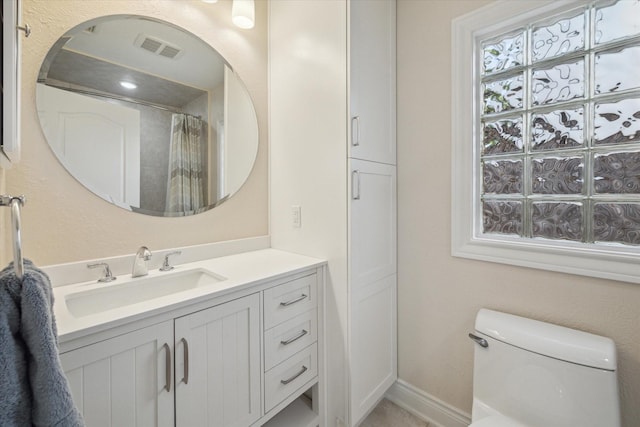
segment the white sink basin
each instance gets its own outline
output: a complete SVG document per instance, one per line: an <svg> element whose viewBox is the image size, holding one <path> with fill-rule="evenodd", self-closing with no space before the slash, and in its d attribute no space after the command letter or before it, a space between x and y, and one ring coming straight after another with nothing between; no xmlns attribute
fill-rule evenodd
<svg viewBox="0 0 640 427"><path fill-rule="evenodd" d="M227 279L203 269L194 269L185 271L158 274L139 278L126 279L120 283L116 281L108 284L97 285L91 289L77 292L66 295L65 300L69 312L76 317L81 317L142 302L196 288L207 287Z"/></svg>

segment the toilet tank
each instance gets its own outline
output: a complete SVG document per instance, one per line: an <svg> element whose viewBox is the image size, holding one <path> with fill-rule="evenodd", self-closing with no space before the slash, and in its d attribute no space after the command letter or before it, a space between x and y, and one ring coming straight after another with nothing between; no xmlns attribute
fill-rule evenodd
<svg viewBox="0 0 640 427"><path fill-rule="evenodd" d="M620 416L616 367L617 363L615 345L611 339L559 326L482 308L477 315L474 335L486 340L487 347L475 343L474 361L473 410L471 419L475 422L487 417L499 415L514 420L513 424L531 427L620 427Z"/></svg>

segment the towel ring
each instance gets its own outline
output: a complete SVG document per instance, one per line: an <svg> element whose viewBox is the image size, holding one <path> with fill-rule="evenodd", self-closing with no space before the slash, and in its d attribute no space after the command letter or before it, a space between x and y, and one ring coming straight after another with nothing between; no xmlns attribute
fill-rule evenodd
<svg viewBox="0 0 640 427"><path fill-rule="evenodd" d="M12 225L13 257L14 261L14 270L17 278L22 279L24 272L24 266L22 254L21 231L21 220L20 211L26 200L24 196L17 196L17 197L2 195L0 198L0 206L10 206L11 209Z"/></svg>
<svg viewBox="0 0 640 427"><path fill-rule="evenodd" d="M16 197L11 200L13 243L14 267L15 273L18 279L22 279L24 271L24 266L22 253L21 232L21 218L20 213L21 207L25 199Z"/></svg>

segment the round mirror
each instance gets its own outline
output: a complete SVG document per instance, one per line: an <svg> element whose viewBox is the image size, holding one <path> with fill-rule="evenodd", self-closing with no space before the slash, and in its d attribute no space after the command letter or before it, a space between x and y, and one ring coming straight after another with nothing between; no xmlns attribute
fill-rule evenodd
<svg viewBox="0 0 640 427"><path fill-rule="evenodd" d="M258 150L258 131L256 114L250 97L243 84L223 57L198 37L171 24L142 16L114 15L88 21L68 31L50 49L40 69L36 92L36 103L41 126L49 145L63 166L84 186L105 200L128 210L158 216L184 216L203 212L221 203L238 191L250 174Z"/></svg>

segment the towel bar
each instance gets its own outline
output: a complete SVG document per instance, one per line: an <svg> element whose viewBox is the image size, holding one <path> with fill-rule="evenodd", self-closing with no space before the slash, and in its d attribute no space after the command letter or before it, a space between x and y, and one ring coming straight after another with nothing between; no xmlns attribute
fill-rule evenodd
<svg viewBox="0 0 640 427"><path fill-rule="evenodd" d="M22 253L21 234L21 221L20 212L21 206L23 206L26 200L25 195L18 196L0 195L0 206L11 206L12 226L13 254L14 262L14 268L16 276L21 280L23 276L24 268Z"/></svg>

